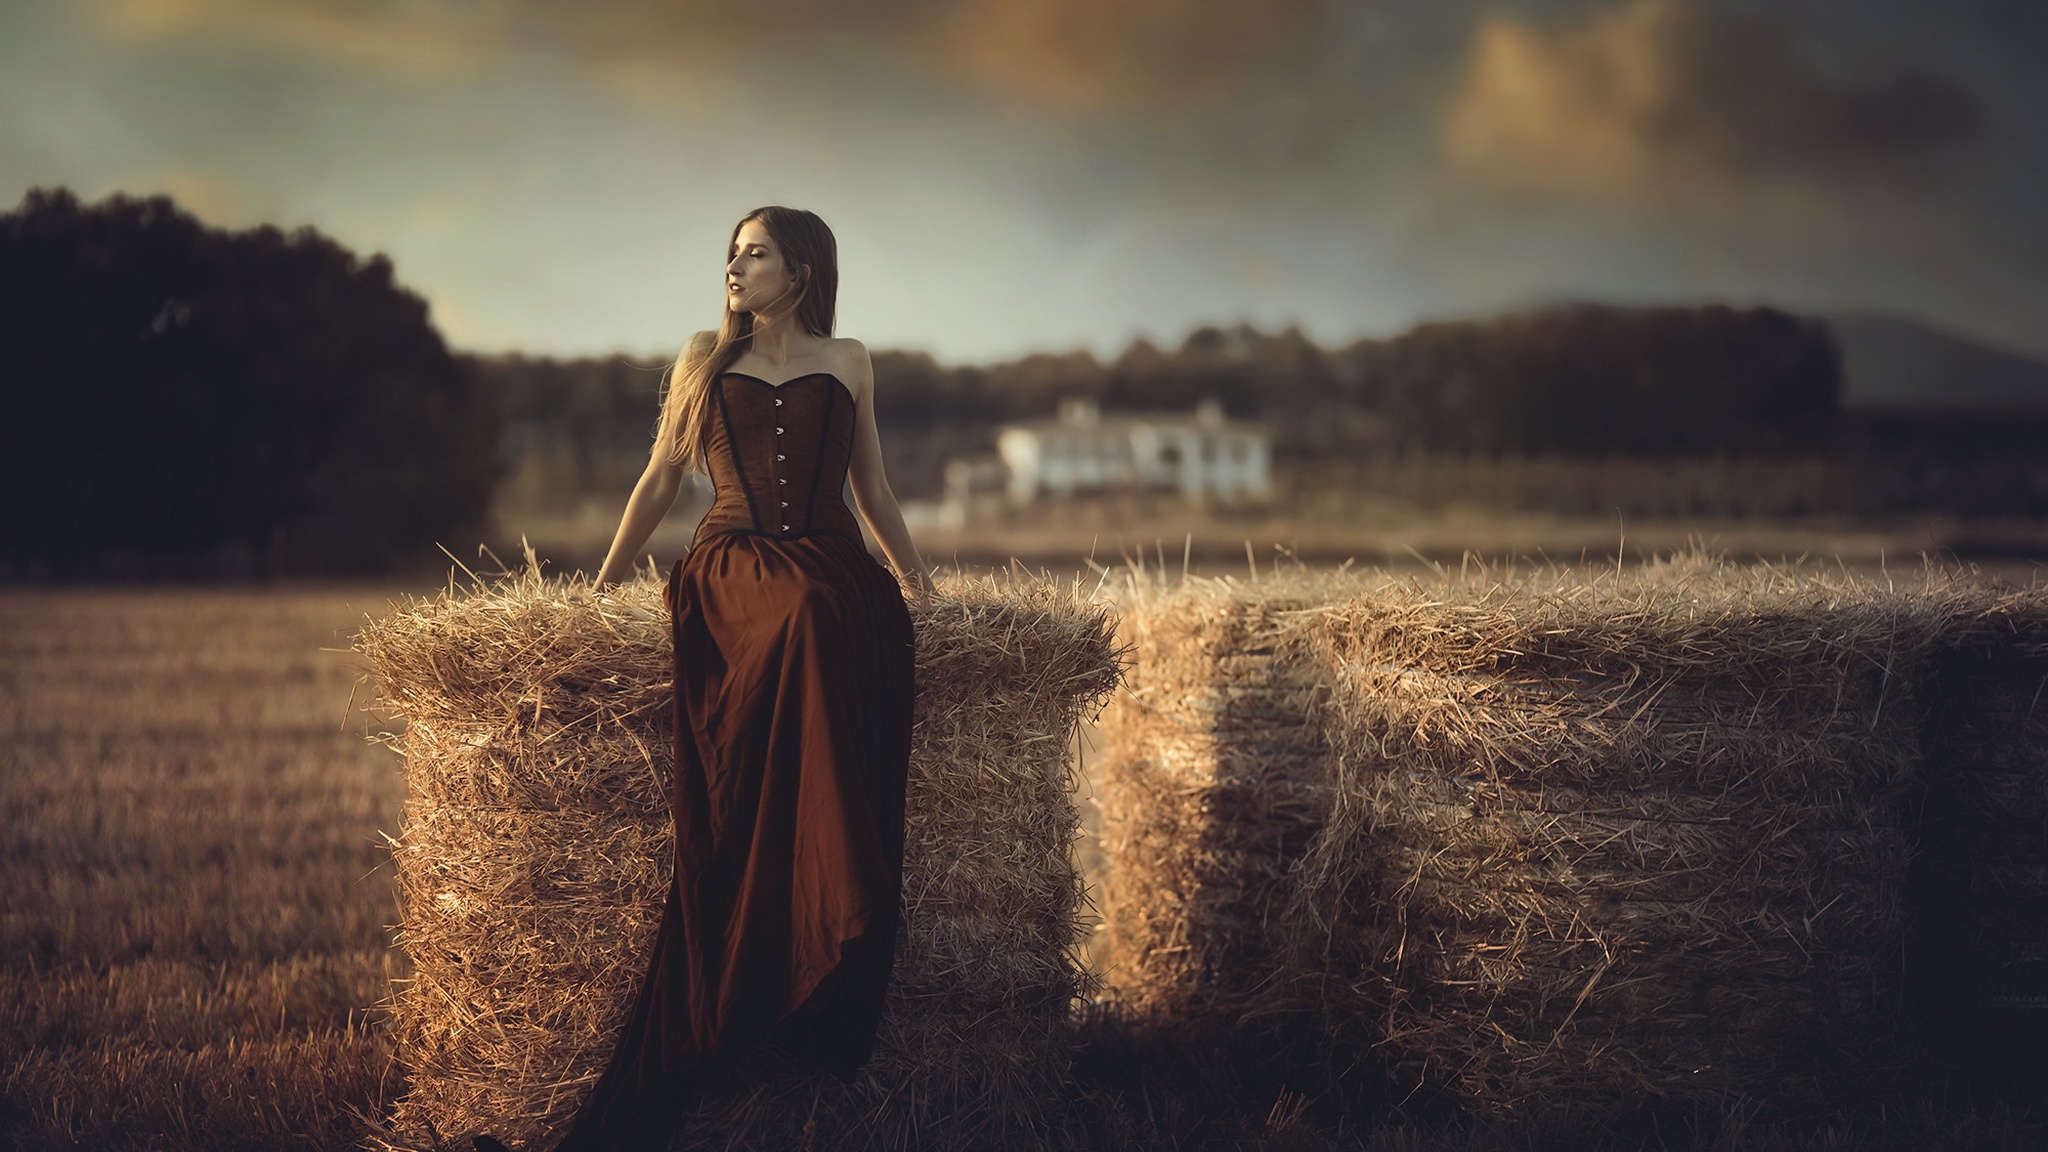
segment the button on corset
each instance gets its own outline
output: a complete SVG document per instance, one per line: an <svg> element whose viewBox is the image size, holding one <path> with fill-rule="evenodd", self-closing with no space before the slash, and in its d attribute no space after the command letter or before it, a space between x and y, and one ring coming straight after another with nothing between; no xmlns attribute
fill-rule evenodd
<svg viewBox="0 0 2048 1152"><path fill-rule="evenodd" d="M726 373L710 382L701 439L707 471L716 489L713 503L698 531L698 539L729 530L795 537L818 531L838 532L858 538L861 529L842 496L853 442L855 403L845 386L828 374L804 376L775 387L742 373Z"/></svg>

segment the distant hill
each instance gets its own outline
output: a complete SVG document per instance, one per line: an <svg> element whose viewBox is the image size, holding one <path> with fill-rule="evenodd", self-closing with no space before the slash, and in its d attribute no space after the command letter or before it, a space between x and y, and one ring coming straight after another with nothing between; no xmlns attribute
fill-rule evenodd
<svg viewBox="0 0 2048 1152"><path fill-rule="evenodd" d="M1868 313L1848 313L1825 317L1842 351L1845 382L1843 406L1850 409L2028 408L2048 410L2048 362L2001 350L1903 316Z"/></svg>

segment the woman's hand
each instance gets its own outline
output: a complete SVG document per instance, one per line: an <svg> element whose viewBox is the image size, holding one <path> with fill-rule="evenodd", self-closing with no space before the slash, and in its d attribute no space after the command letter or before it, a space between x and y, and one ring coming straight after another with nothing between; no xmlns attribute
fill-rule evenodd
<svg viewBox="0 0 2048 1152"><path fill-rule="evenodd" d="M935 593L936 589L931 572L920 567L912 569L908 572L898 571L897 576L900 586L909 597L916 600L923 600Z"/></svg>

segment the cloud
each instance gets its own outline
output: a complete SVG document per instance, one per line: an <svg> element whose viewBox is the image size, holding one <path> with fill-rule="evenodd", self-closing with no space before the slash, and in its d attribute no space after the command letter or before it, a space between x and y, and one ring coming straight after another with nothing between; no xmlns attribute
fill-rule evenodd
<svg viewBox="0 0 2048 1152"><path fill-rule="evenodd" d="M1904 69L1853 82L1830 76L1799 56L1781 30L1767 23L1715 13L1686 0L1636 0L1623 6L1597 10L1578 22L1543 29L1498 16L1477 26L1464 74L1441 122L1441 152L1450 173L1477 186L1711 215L1787 206L1802 217L1813 207L1918 196L1935 189L1967 159L1982 134L1984 114L1972 92L1932 72Z"/></svg>
<svg viewBox="0 0 2048 1152"><path fill-rule="evenodd" d="M1056 112L1137 111L1157 114L1204 106L1240 91L1308 37L1318 8L1314 0L616 0L578 5L545 0L100 0L102 27L128 37L240 38L373 65L423 72L464 70L534 52L565 56L629 91L651 96L705 90L706 75L778 86L831 78L832 62L864 57L1007 103Z"/></svg>
<svg viewBox="0 0 2048 1152"><path fill-rule="evenodd" d="M248 227L263 221L247 210L244 197L230 181L187 167L176 167L163 174L160 180L137 182L137 186L145 188L159 187L181 206L213 226Z"/></svg>
<svg viewBox="0 0 2048 1152"><path fill-rule="evenodd" d="M172 166L137 172L94 183L79 190L88 202L119 194L137 197L167 195L180 207L210 226L228 228L247 228L274 221L274 214L265 210L274 206L252 197L231 177L186 165Z"/></svg>
<svg viewBox="0 0 2048 1152"><path fill-rule="evenodd" d="M1084 111L1107 106L1162 111L1185 105L1208 106L1241 90L1307 37L1315 21L1315 6L1305 0L978 0L949 8L929 45L959 78L986 86L999 95L1055 110Z"/></svg>
<svg viewBox="0 0 2048 1152"><path fill-rule="evenodd" d="M502 12L491 5L425 0L381 6L350 0L100 0L100 24L112 33L129 38L203 37L216 40L242 38L383 67L429 73L465 70L477 66L505 42L506 30Z"/></svg>

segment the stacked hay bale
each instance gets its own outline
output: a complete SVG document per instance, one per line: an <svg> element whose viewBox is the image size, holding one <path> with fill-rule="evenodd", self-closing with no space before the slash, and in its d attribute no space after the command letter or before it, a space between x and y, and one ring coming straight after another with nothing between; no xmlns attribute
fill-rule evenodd
<svg viewBox="0 0 2048 1152"><path fill-rule="evenodd" d="M1279 795L1315 797L1246 894L1223 889L1216 907L1263 906L1277 955L1206 994L1151 987L1160 978L1203 980L1203 971L1130 954L1126 926L1157 915L1143 894L1188 866L1167 851L1118 853L1105 908L1120 939L1115 992L1135 1006L1189 1004L1242 1021L1292 1018L1329 1037L1332 1056L1365 1060L1394 1079L1489 1111L1636 1105L1645 1100L1811 1099L1884 1080L1892 1070L1906 916L1901 895L1907 850L1900 810L1917 768L1917 684L1943 619L1934 598L1896 595L1818 570L1734 569L1696 557L1625 573L1549 572L1512 581L1331 577L1207 585L1135 595L1126 615L1142 642L1129 696L1110 711L1104 827L1111 848L1133 845L1151 807L1191 803L1173 781L1214 776L1235 734L1219 723L1201 741L1172 746L1137 705L1148 691L1200 695L1198 673L1159 685L1154 668L1199 659L1210 617L1227 614L1252 626L1241 645L1295 671L1309 736ZM1273 837L1253 801L1193 808L1185 844L1254 844ZM1199 893L1139 936L1156 947L1201 938L1213 913Z"/></svg>
<svg viewBox="0 0 2048 1152"><path fill-rule="evenodd" d="M1826 573L1721 567L1695 559L1600 579L1555 576L1515 585L1467 586L1462 596L1373 596L1334 606L1301 636L1330 669L1335 689L1324 715L1335 746L1332 816L1302 871L1303 972L1350 991L1393 1072L1485 1107L1522 1109L1644 1098L1819 1100L1885 1084L1897 1061L1908 848L1900 812L1915 778L1919 681L1942 620L1937 604Z"/></svg>
<svg viewBox="0 0 2048 1152"><path fill-rule="evenodd" d="M1309 604L1303 589L1268 586L1252 597L1230 582L1198 582L1127 615L1121 630L1137 655L1131 682L1113 697L1103 716L1104 758L1093 769L1102 817L1104 934L1110 938L1110 981L1120 1006L1142 1019L1207 1022L1250 1033L1288 1021L1246 1019L1279 961L1279 924L1289 872L1321 828L1328 782L1327 746L1309 717L1316 686L1315 669L1295 661L1274 643L1281 615ZM1254 1050L1270 1047L1271 1038L1243 1039Z"/></svg>
<svg viewBox="0 0 2048 1152"><path fill-rule="evenodd" d="M672 745L668 707L673 660L659 585L642 580L600 601L587 588L528 574L402 608L366 627L358 640L391 710L403 718L408 795L403 827L393 843L402 900L398 939L416 970L391 1003L398 1055L411 1080L384 1137L391 1147L432 1147L438 1139L480 1127L518 1142L540 1138L571 1113L602 1067L651 945L673 855L665 786ZM1069 850L1077 829L1067 749L1075 726L1117 682L1121 661L1107 612L1071 588L1023 579L943 582L939 593L916 605L918 692L906 825L904 933L877 1053L858 1079L847 1085L760 1051L709 1085L681 1135L680 1147L992 1147L1043 1131L1066 1069L1067 1015L1089 982L1074 958L1083 893Z"/></svg>
<svg viewBox="0 0 2048 1152"><path fill-rule="evenodd" d="M1935 670L1926 734L1927 781L1914 814L1918 851L1912 893L1919 925L1915 987L1937 1045L1969 1045L1976 998L2006 965L2032 957L2048 959L2048 587L2021 591L1974 587L1960 594Z"/></svg>

